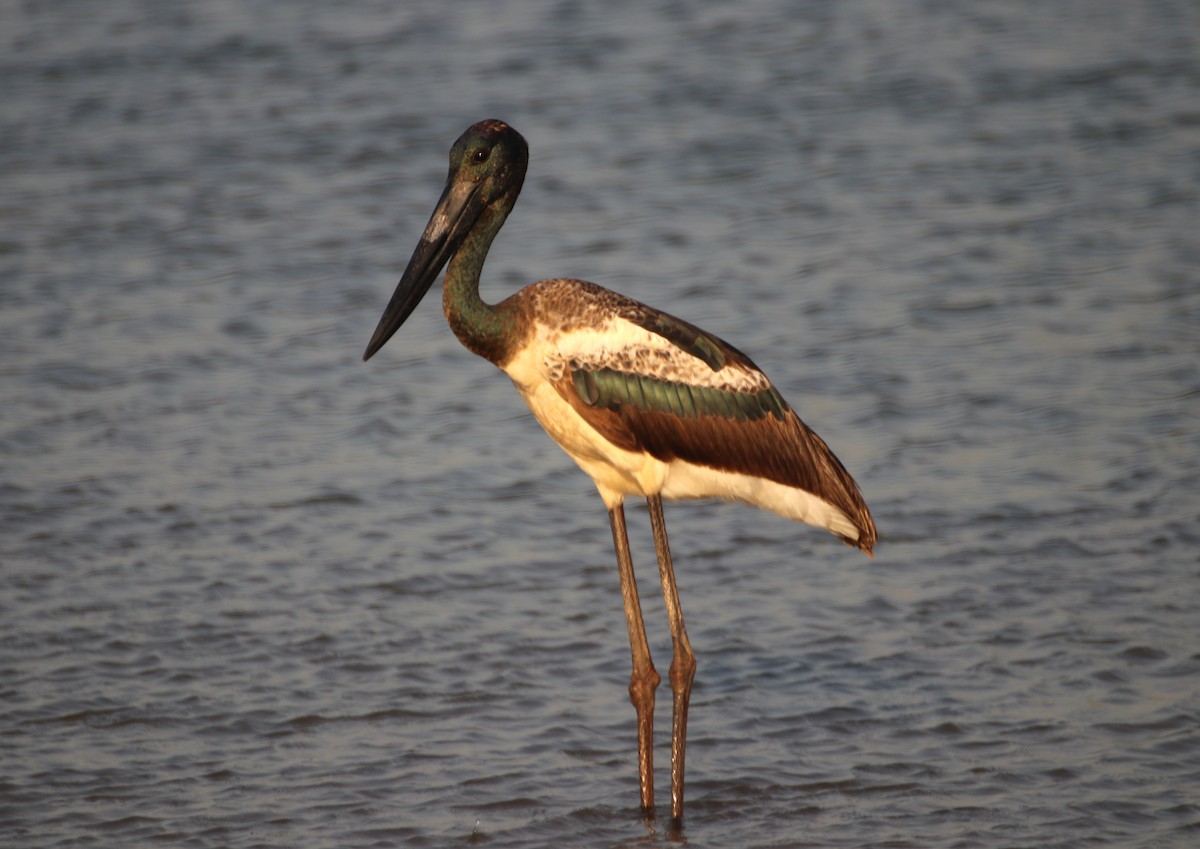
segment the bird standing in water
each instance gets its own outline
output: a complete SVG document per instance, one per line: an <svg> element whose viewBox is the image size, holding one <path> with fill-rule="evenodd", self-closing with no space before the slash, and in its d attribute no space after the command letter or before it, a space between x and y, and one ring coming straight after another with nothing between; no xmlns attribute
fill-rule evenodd
<svg viewBox="0 0 1200 849"><path fill-rule="evenodd" d="M544 279L491 306L479 296L480 273L489 248L516 201L525 176L529 150L523 136L500 120L484 120L468 128L452 146L447 184L365 352L364 361L376 353L406 320L447 264L442 309L461 344L507 373L541 425L594 481L610 517L632 655L631 698L637 717L640 790L643 814L654 816L652 743L655 691L661 679L651 662L629 548L623 505L628 495L647 499L673 647L669 678L673 697L671 767L671 817L682 819L687 713L696 662L685 630L663 516L662 499L716 498L747 503L826 530L870 555L876 540L876 527L855 481L819 436L800 420L763 373L741 351L689 323L591 283L572 279Z"/></svg>

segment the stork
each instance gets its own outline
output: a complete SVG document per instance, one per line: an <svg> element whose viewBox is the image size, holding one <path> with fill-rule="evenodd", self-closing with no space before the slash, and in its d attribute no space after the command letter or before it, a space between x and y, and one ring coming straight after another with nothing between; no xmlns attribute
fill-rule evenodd
<svg viewBox="0 0 1200 849"><path fill-rule="evenodd" d="M481 300L480 275L489 248L516 201L526 173L529 149L522 135L501 120L484 120L468 128L450 148L448 182L365 351L364 360L373 356L402 325L446 266L442 310L463 346L507 373L543 428L593 480L609 514L632 656L629 692L636 713L641 807L645 817L654 818L652 745L655 692L661 680L651 660L629 548L623 504L629 495L647 500L674 653L668 675L673 698L671 761L671 818L678 824L683 816L685 747L688 708L696 661L685 629L662 510L662 499L717 498L749 504L822 528L870 556L877 530L857 484L823 440L800 419L760 369L740 350L691 324L622 295L581 280L557 278L538 281L493 306Z"/></svg>

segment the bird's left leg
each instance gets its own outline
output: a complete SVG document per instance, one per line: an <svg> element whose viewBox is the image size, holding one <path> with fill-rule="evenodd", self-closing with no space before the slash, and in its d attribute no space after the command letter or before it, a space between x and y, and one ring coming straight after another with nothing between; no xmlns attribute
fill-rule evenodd
<svg viewBox="0 0 1200 849"><path fill-rule="evenodd" d="M688 706L696 667L696 662L685 628L666 531L661 496L652 494L647 500L659 563L660 577L673 645L673 656L669 671L669 680L673 695L671 778L671 796L672 818L677 821L681 820L683 811L685 749Z"/></svg>
<svg viewBox="0 0 1200 849"><path fill-rule="evenodd" d="M639 600L628 541L623 505L618 503L609 513L618 564L620 582L629 635L633 667L629 688L630 697L637 715L639 779L643 815L650 820L654 818L653 760L653 727L655 694L660 678L652 663Z"/></svg>

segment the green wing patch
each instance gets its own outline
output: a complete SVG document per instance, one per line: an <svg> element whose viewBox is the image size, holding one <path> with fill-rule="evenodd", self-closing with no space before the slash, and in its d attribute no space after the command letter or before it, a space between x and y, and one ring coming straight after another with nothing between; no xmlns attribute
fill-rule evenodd
<svg viewBox="0 0 1200 849"><path fill-rule="evenodd" d="M789 408L776 390L770 386L757 392L738 392L713 388L692 386L683 383L642 376L606 368L592 370L572 370L575 391L587 406L616 410L629 406L643 410L667 413L684 418L711 416L744 420L756 420L771 416L782 420Z"/></svg>

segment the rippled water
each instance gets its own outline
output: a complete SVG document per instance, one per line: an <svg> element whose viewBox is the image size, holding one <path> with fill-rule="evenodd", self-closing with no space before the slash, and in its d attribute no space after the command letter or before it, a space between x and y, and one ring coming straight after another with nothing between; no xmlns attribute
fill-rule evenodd
<svg viewBox="0 0 1200 849"><path fill-rule="evenodd" d="M369 366L359 355L441 187L448 144L471 122L490 115L512 121L533 147L527 188L484 273L492 300L542 276L582 276L690 318L749 352L860 479L882 533L875 561L773 515L708 502L667 507L685 611L700 664L692 709L685 841L698 846L1186 847L1200 841L1200 373L1200 11L1190 2L803 3L150 3L6 4L0 12L0 169L0 844L7 846L622 846L680 838L639 819L627 647L607 520L590 483L538 429L505 378L461 349L430 302ZM670 662L647 522L637 507L629 518L659 668ZM660 694L659 794L665 795L669 696Z"/></svg>

